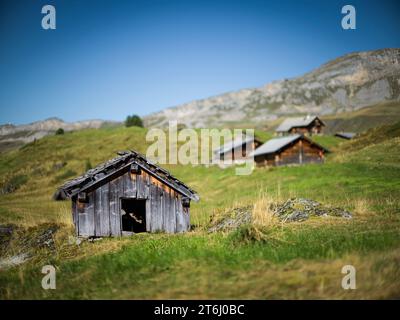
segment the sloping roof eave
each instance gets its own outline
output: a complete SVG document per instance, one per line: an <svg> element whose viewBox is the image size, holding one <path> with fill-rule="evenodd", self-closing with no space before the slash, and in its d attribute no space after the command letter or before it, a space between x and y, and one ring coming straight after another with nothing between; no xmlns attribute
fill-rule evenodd
<svg viewBox="0 0 400 320"><path fill-rule="evenodd" d="M326 126L326 124L317 116L312 116L308 119L305 117L290 118L286 118L276 129L275 131L278 132L286 132L291 130L292 128L297 127L299 128L306 127L311 123L317 119L320 121L322 126Z"/></svg>
<svg viewBox="0 0 400 320"><path fill-rule="evenodd" d="M53 196L53 199L58 200L62 200L74 197L80 192L84 192L88 190L95 189L110 180L121 175L121 173L127 170L132 164L136 164L145 171L180 194L185 196L196 202L200 200L200 198L197 193L182 182L173 176L166 170L147 160L137 152L130 151L118 157L110 160L97 166L96 168L90 170L84 175L72 180L67 181L64 185L59 187ZM99 174L103 174L104 175L99 178L94 177ZM162 172L165 176L164 177L156 172ZM105 174L104 173L109 169L111 171Z"/></svg>
<svg viewBox="0 0 400 320"><path fill-rule="evenodd" d="M258 148L251 153L250 152L249 157L254 157L264 155L273 154L279 152L284 148L294 142L302 138L306 140L311 144L316 146L323 150L327 153L330 153L330 150L317 143L305 136L303 135L298 134L290 136L281 138L275 138L268 141L263 145ZM266 148L268 143L273 145L274 141L275 143L279 142L279 140L283 141L283 143L279 144L274 148L268 149L264 151L263 152L262 147Z"/></svg>
<svg viewBox="0 0 400 320"><path fill-rule="evenodd" d="M213 152L217 154L222 155L240 147L243 146L243 145L253 141L256 142L262 142L260 140L254 137L247 137L244 139L236 139L229 142L213 150Z"/></svg>
<svg viewBox="0 0 400 320"><path fill-rule="evenodd" d="M295 135L289 136L281 138L274 138L269 140L251 153L250 153L249 157L253 157L263 155L271 154L275 153L279 151L286 146L293 142L298 140L301 136L302 135L297 134ZM278 144L275 147L274 144ZM262 149L267 149L268 150L264 150Z"/></svg>

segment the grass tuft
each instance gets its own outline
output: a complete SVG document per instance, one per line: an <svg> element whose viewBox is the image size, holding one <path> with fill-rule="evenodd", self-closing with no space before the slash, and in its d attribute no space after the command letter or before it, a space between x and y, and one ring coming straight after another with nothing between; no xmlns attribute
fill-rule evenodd
<svg viewBox="0 0 400 320"><path fill-rule="evenodd" d="M274 214L272 209L275 204L279 201L277 197L273 197L266 192L260 193L260 195L254 204L252 212L252 221L255 226L269 227L277 225L279 222L278 218Z"/></svg>

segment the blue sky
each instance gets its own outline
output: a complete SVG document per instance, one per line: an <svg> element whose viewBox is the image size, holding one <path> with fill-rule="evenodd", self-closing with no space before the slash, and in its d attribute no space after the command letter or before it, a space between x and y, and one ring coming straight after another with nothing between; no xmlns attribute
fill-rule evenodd
<svg viewBox="0 0 400 320"><path fill-rule="evenodd" d="M400 46L400 1L336 1L332 0L226 1L219 0L153 1L93 1L87 0L5 1L0 1L0 123L26 123L54 116L70 121L93 119L123 120L128 114L144 115L175 105L238 89L261 86L271 81L298 76L315 68L331 59L350 52ZM343 30L341 26L341 7L346 4L354 4L357 14L357 30ZM57 30L42 30L41 25L41 9L47 3L56 7Z"/></svg>

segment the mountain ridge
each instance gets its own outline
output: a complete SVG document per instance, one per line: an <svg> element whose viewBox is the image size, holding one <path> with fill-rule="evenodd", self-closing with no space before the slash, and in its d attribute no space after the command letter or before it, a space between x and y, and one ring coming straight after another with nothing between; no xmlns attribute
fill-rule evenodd
<svg viewBox="0 0 400 320"><path fill-rule="evenodd" d="M271 82L263 86L255 88L248 88L229 92L167 108L144 117L145 125L149 127L159 126L164 128L170 120L175 120L189 127L202 127L219 126L238 122L257 123L272 121L280 117L301 114L314 113L322 115L328 115L357 110L367 106L393 100L400 101L400 48L390 48L370 51L353 52L329 61L317 68L300 76Z"/></svg>
<svg viewBox="0 0 400 320"><path fill-rule="evenodd" d="M85 120L73 122L66 122L57 117L51 117L44 120L36 121L28 124L16 125L9 123L0 125L0 152L6 151L41 138L50 134L54 134L56 130L62 128L65 132L92 128L97 129L106 126L116 126L121 124L120 122L94 119L95 120Z"/></svg>
<svg viewBox="0 0 400 320"><path fill-rule="evenodd" d="M0 125L0 135L6 135L13 134L18 132L27 131L55 131L60 128L64 129L66 131L78 130L82 129L91 128L99 128L104 125L109 124L119 124L119 122L113 121L103 120L97 119L83 120L72 122L67 122L57 117L50 117L43 120L35 121L28 124L15 125L11 123L8 123Z"/></svg>

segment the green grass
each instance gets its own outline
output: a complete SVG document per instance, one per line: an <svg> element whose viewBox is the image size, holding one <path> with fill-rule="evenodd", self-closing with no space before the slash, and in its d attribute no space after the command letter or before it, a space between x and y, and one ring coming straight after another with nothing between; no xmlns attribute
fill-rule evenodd
<svg viewBox="0 0 400 320"><path fill-rule="evenodd" d="M396 138L400 136L400 122L390 125L377 127L368 130L362 134L356 139L352 140L344 146L343 150L354 152L362 149L366 147L382 143L392 138Z"/></svg>
<svg viewBox="0 0 400 320"><path fill-rule="evenodd" d="M358 110L329 115L324 115L320 118L325 122L326 126L323 131L328 134L333 134L341 131L361 133L371 128L383 125L389 125L400 121L400 114L399 109L400 105L400 101L389 101L365 107ZM268 122L264 124L264 128L269 131L273 131L286 117L278 117L280 118ZM305 115L303 114L292 114L291 117ZM242 124L246 124L244 120Z"/></svg>
<svg viewBox="0 0 400 320"><path fill-rule="evenodd" d="M5 194L14 192L28 181L28 177L25 175L23 175L19 174L21 175L16 175L14 176L6 182L0 187L0 194Z"/></svg>
<svg viewBox="0 0 400 320"><path fill-rule="evenodd" d="M396 123L400 120L400 114L399 109L400 105L399 101L393 101L389 102L386 102L360 109L352 112L340 113L336 115L323 116L323 120L327 125L327 132L332 133L343 131L358 132L363 132L367 130L384 124L389 125Z"/></svg>
<svg viewBox="0 0 400 320"><path fill-rule="evenodd" d="M72 178L77 176L77 173L74 171L70 169L61 174L56 176L55 179L56 182L59 183L63 182L64 181L69 178Z"/></svg>
<svg viewBox="0 0 400 320"><path fill-rule="evenodd" d="M371 233L361 232L356 222L346 226L315 229L311 226L306 226L304 230L290 227L284 232L277 230L269 231L280 234L279 244L255 243L248 245L241 245L234 241L237 235L226 236L219 234L205 236L201 234L187 235L141 235L131 238L125 246L117 252L74 261L52 258L42 264L50 263L58 266L57 290L48 292L37 288L41 278L40 270L35 266L25 269L22 281L18 271L0 274L0 283L5 292L12 292L12 297L37 298L151 298L168 288L169 281L165 280L153 283L154 279L165 276L179 279L183 275L193 277L188 270L175 270L183 262L194 263L220 274L222 282L234 281L233 274L243 273L252 268L253 261L267 261L284 267L290 261L297 259L310 262L336 259L346 254L356 251L362 254L369 254L371 250L382 251L396 247L400 240L398 230L382 230L383 226L373 228ZM214 297L221 297L223 292L213 289L209 294ZM181 291L190 296L191 292L185 287ZM191 288L193 290L198 278Z"/></svg>
<svg viewBox="0 0 400 320"><path fill-rule="evenodd" d="M395 126L378 129L356 141L344 141L330 136L312 137L319 143L331 149L325 164L272 168L257 168L250 176L236 176L233 168L222 169L215 167L170 165L165 167L198 192L202 200L191 205L191 222L196 225L195 231L179 235L143 234L121 239L106 239L93 243L85 242L78 246L67 241L72 232L69 202L56 202L51 200L51 196L62 179L85 171L89 161L93 166L114 156L116 151L130 149L145 153L145 129L120 127L67 133L61 136L49 136L17 150L3 154L0 158L0 174L4 183L17 175L26 175L29 180L12 193L0 196L0 224L15 224L27 229L24 234L29 235L44 223L55 223L61 228L56 232L56 249L35 249L33 258L23 265L0 272L0 297L5 299L60 298L74 299L91 298L386 298L397 297L400 293L398 262L400 255L400 206L399 133ZM353 219L317 218L301 223L280 224L262 230L268 240L258 241L249 236L252 226L247 226L231 233L207 233L208 220L214 212L240 206L251 205L258 201L260 194L265 193L284 199L294 196L311 198L335 206L342 206L354 213ZM359 288L352 293L340 288L341 266L353 263L357 269ZM51 263L57 267L57 290L41 290L41 266ZM7 254L14 254L23 249L24 241L16 236ZM271 133L259 131L255 134L264 141L271 137ZM65 162L65 166L54 165Z"/></svg>

